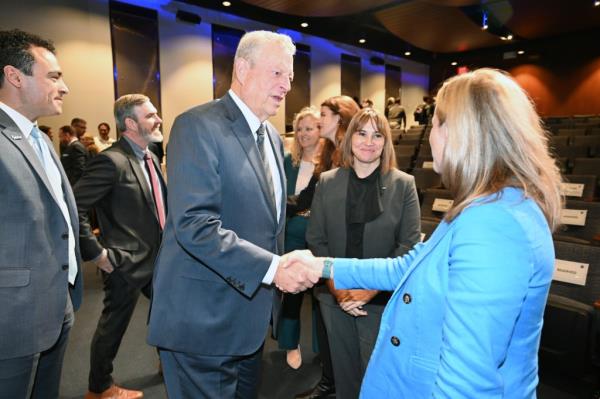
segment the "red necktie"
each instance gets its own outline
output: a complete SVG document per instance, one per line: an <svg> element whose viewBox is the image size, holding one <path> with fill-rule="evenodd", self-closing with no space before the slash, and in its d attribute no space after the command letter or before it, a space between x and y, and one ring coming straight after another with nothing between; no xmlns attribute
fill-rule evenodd
<svg viewBox="0 0 600 399"><path fill-rule="evenodd" d="M144 153L144 158L148 172L149 172L152 191L158 215L160 226L162 230L164 228L165 220L165 211L161 193L161 188L157 173L153 162L149 153Z"/></svg>

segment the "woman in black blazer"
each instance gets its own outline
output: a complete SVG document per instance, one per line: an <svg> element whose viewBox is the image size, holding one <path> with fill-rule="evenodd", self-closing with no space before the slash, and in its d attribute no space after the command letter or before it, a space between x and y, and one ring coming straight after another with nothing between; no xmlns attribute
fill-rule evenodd
<svg viewBox="0 0 600 399"><path fill-rule="evenodd" d="M322 173L313 200L307 234L308 247L315 256L358 258L395 257L403 255L420 240L420 211L417 193L413 177L395 168L395 157L389 124L383 115L371 108L365 108L354 116L341 143L341 167ZM327 331L332 358L335 380L342 383L337 384L337 397L343 399L354 399L358 397L362 379L377 337L382 313L391 293L365 290L338 290L328 281L328 287L319 289L317 295Z"/></svg>

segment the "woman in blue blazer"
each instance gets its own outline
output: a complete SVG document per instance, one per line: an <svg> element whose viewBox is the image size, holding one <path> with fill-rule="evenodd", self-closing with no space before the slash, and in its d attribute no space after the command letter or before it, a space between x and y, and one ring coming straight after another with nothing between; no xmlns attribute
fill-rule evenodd
<svg viewBox="0 0 600 399"><path fill-rule="evenodd" d="M379 335L361 389L361 398L535 398L538 379L537 357L545 303L553 272L554 254L551 232L559 222L561 205L560 174L549 153L545 133L529 99L515 81L499 70L481 69L449 79L439 91L430 139L435 169L454 196L454 203L430 239L399 258L370 260L313 258L307 251L291 256L290 261L304 262L318 268L324 277L332 277L338 288L364 288L394 291L383 315Z"/></svg>

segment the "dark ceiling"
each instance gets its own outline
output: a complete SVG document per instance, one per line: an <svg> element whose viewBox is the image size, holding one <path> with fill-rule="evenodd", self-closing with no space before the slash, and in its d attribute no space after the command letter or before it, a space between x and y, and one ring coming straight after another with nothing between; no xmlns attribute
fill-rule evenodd
<svg viewBox="0 0 600 399"><path fill-rule="evenodd" d="M438 56L475 51L486 48L550 40L554 37L586 30L600 31L600 6L594 6L594 0L395 0L230 0L232 6L224 7L221 0L184 0L188 3L217 10L336 41L404 57L406 50L411 52L410 58L424 62L430 62ZM482 30L484 13L487 17L488 30ZM303 22L309 23L305 29L299 25ZM502 40L510 34L513 40ZM359 39L365 39L366 43L360 44Z"/></svg>

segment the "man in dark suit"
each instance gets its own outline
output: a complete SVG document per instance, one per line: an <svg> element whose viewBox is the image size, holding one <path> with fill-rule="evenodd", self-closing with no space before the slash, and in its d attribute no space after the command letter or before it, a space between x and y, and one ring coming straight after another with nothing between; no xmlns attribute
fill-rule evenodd
<svg viewBox="0 0 600 399"><path fill-rule="evenodd" d="M37 398L57 398L66 343L73 321L73 310L78 308L81 302L82 286L79 255L77 214L74 198L66 176L47 136L39 131L36 120L40 117L61 114L64 95L68 93L52 44L40 37L17 30L0 32L0 155L0 218L2 225L0 229L0 397L14 399Z"/></svg>
<svg viewBox="0 0 600 399"><path fill-rule="evenodd" d="M285 178L283 170L283 147L277 130L265 120L275 114L290 88L295 48L288 36L269 32L259 31L246 34L241 40L236 53L231 90L223 98L184 112L175 121L168 146L169 216L155 271L148 342L159 348L169 398L252 398L256 396L262 347L271 317L276 322L280 299L272 283L287 291L295 292L313 285L319 278L305 268L279 267L285 220Z"/></svg>
<svg viewBox="0 0 600 399"><path fill-rule="evenodd" d="M84 398L134 399L143 397L142 392L124 389L114 384L112 377L113 365L120 343L129 323L140 294L150 297L152 276L166 215L166 188L156 156L148 151L148 143L162 141L162 134L159 129L162 121L148 97L140 94L131 94L120 97L115 103L114 110L117 128L123 136L112 146L91 159L83 175L74 188L80 218L80 242L83 258L94 262L102 271L105 295L104 308L92 341L90 362L89 391ZM92 232L88 215L92 206L96 211L100 234L98 239Z"/></svg>
<svg viewBox="0 0 600 399"><path fill-rule="evenodd" d="M73 187L82 175L89 157L88 151L83 144L77 137L71 126L66 125L59 128L59 139L62 150L61 153L61 162L71 185Z"/></svg>

